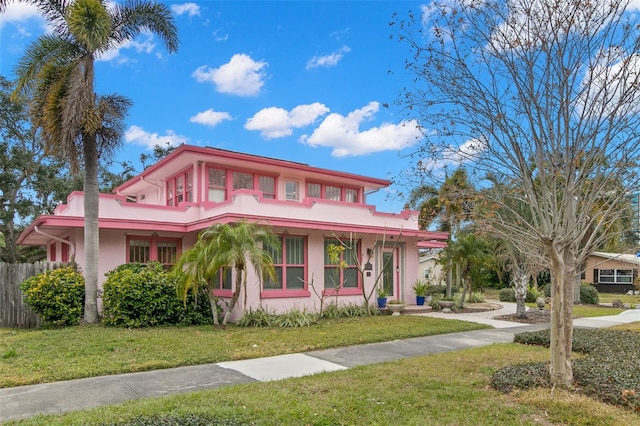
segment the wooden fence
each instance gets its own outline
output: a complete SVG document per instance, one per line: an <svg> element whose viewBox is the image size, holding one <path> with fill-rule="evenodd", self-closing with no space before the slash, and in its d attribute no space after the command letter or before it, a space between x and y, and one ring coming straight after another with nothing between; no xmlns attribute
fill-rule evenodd
<svg viewBox="0 0 640 426"><path fill-rule="evenodd" d="M26 279L50 269L54 269L62 266L64 264L52 262L38 262L31 264L18 264L0 263L0 327L23 328L36 328L42 324L42 318L23 302L23 295L19 285Z"/></svg>

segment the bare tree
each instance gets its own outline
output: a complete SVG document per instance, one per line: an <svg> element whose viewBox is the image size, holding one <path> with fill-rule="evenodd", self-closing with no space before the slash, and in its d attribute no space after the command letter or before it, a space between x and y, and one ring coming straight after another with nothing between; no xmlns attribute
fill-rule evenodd
<svg viewBox="0 0 640 426"><path fill-rule="evenodd" d="M392 21L402 43L408 44L411 54L406 63L407 70L415 75L415 87L407 88L400 101L420 121L425 137L417 156L419 172L434 173L443 166L464 163L475 176L485 176L492 171L511 188L520 190L509 195L520 197L528 213L524 216L515 210L506 216L495 214L484 219L502 230L506 237L531 250L544 252L549 262L552 286L551 353L550 373L554 385L571 387L573 378L571 355L572 346L574 283L581 263L608 235L624 210L626 191L616 188L617 181L632 189L637 182L640 119L638 114L640 70L638 15L629 12L629 1L531 0L453 0L424 6L419 14ZM484 193L497 206L508 209L497 190Z"/></svg>

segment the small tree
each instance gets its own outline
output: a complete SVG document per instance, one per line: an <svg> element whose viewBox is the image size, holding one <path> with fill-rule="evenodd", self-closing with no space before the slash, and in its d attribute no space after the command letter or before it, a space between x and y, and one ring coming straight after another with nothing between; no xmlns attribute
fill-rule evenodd
<svg viewBox="0 0 640 426"><path fill-rule="evenodd" d="M489 0L479 2L455 1L433 2L421 9L421 14L393 22L412 52L405 68L415 76L415 87L408 87L399 101L408 107L409 115L418 118L426 136L417 153L420 172L441 174L442 165L465 163L482 177L492 172L500 174L509 188L517 188L528 213L525 217L516 213L512 217L492 216L491 224L511 228L508 238L526 242L536 253L544 252L549 262L552 287L551 354L550 371L553 385L569 387L573 384L572 347L574 290L581 263L604 241L625 212L626 192L616 184L622 181L627 189L637 187L639 181L640 83L638 44L640 37L639 15L628 10L631 2L626 0L597 1ZM500 191L482 195L498 206L504 206Z"/></svg>
<svg viewBox="0 0 640 426"><path fill-rule="evenodd" d="M178 277L183 298L190 291L194 291L201 286L212 286L212 279L217 273L225 268L232 268L235 272L235 287L231 300L227 305L221 325L225 326L243 291L246 305L247 265L253 265L261 284L263 275L267 274L271 278L275 279L275 272L271 256L265 248L278 251L280 246L278 238L266 227L251 223L244 222L235 225L225 224L215 224L201 233L195 245L184 253L174 267L173 271ZM213 292L214 286L209 289L212 314L214 318L214 324L218 324L216 319L218 303Z"/></svg>

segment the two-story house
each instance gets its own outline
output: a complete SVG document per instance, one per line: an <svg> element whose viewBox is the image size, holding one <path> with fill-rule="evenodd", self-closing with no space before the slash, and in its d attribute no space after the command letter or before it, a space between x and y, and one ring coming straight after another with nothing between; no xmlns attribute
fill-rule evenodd
<svg viewBox="0 0 640 426"><path fill-rule="evenodd" d="M415 301L411 289L418 276L419 247L442 246L447 234L423 231L418 228L418 212L407 210L396 213L383 213L367 203L367 196L390 185L390 181L310 166L306 164L211 148L182 145L162 160L114 190L114 194L100 194L99 223L100 285L106 273L122 263L157 260L170 268L182 252L192 246L200 232L215 223L258 222L268 224L282 241L281 253L273 260L279 276L277 282L260 283L250 270L245 306L253 308L260 306L280 312L296 307L314 310L318 307L318 293L335 292L335 281L344 283L337 293L338 303L362 303L362 289L369 291L378 283L386 288L392 298ZM72 258L83 268L83 192L74 192L52 214L38 217L20 236L19 244L46 246L49 261L66 261ZM355 240L354 248L343 253L348 267L339 270L328 260L327 248L337 238ZM234 280L228 275L221 277L215 292L221 297L231 297ZM365 277L358 273L352 258L371 261ZM237 320L239 311L232 314Z"/></svg>

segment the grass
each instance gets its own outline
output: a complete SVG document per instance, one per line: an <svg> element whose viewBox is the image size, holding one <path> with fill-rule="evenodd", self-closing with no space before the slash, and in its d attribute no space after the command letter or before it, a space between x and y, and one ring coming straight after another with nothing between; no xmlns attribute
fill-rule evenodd
<svg viewBox="0 0 640 426"><path fill-rule="evenodd" d="M328 320L310 327L294 328L242 328L229 325L226 330L213 330L211 326L191 327L167 327L132 329L98 326L80 326L64 328L31 330L0 329L0 388L95 376L254 358L360 344L486 328L487 326L468 322L416 316L377 316Z"/></svg>
<svg viewBox="0 0 640 426"><path fill-rule="evenodd" d="M639 305L640 303L640 295L628 295L624 294L606 293L599 293L599 299L600 303L611 303L614 299L618 299L624 303Z"/></svg>
<svg viewBox="0 0 640 426"><path fill-rule="evenodd" d="M597 305L573 305L573 311L574 317L578 318L595 317L604 316L617 315L625 310L623 309L606 307L602 307Z"/></svg>
<svg viewBox="0 0 640 426"><path fill-rule="evenodd" d="M57 416L39 416L20 423L27 425L89 425L123 423L142 416L170 415L174 416L199 415L215 419L221 424L284 425L386 425L391 424L414 425L538 425L542 424L601 425L640 424L640 414L620 409L574 393L544 389L503 394L488 388L490 376L496 370L512 363L548 360L548 349L514 344L497 344L486 347L420 357L306 377L267 383L256 383L158 398L131 401L123 404Z"/></svg>

